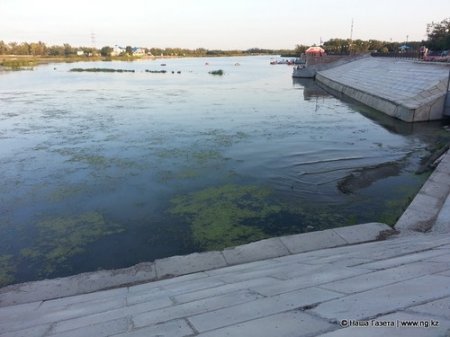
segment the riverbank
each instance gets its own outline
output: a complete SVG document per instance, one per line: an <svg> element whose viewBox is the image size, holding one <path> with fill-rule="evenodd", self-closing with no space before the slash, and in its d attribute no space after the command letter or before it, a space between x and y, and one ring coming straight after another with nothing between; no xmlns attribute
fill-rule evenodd
<svg viewBox="0 0 450 337"><path fill-rule="evenodd" d="M337 97L347 96L390 116L408 122L430 121L443 119L449 110L448 93L450 64L434 64L404 60L385 58L367 57L341 65L337 63L335 67L317 72L316 77L317 82Z"/></svg>
<svg viewBox="0 0 450 337"><path fill-rule="evenodd" d="M117 56L113 57L91 56L90 57L84 56L55 57L30 56L25 55L0 55L0 71L17 70L24 67L33 67L39 65L55 63L67 63L84 62L107 61L132 61L148 59L153 59L147 56L142 57L132 56Z"/></svg>
<svg viewBox="0 0 450 337"><path fill-rule="evenodd" d="M231 57L264 56L262 55L273 56L272 54L260 54L256 53L250 54L241 54L243 53L229 54L226 53L222 54L218 53L216 54L203 55L205 54L197 55L192 54L186 55L152 55L132 56L128 55L122 56L101 56L97 55L93 56L75 56L75 55L64 57L66 56L40 56L18 55L0 55L0 71L4 71L11 70L11 64L15 68L34 66L55 63L66 63L87 62L106 61L104 62L115 61L130 61L166 59L191 58L202 58L206 57L210 58Z"/></svg>

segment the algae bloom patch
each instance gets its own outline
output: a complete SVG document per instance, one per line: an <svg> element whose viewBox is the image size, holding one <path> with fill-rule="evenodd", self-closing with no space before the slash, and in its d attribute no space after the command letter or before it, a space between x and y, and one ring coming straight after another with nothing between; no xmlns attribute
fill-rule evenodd
<svg viewBox="0 0 450 337"><path fill-rule="evenodd" d="M123 231L123 228L116 224L107 223L103 215L97 212L89 212L77 216L69 217L70 216L48 218L42 221L37 224L37 237L32 246L21 250L21 258L32 262L38 266L39 271L39 275L44 276L50 275L63 266L71 257L84 252L86 246L105 236L119 233Z"/></svg>
<svg viewBox="0 0 450 337"><path fill-rule="evenodd" d="M13 275L16 269L14 266L13 261L13 256L11 255L3 255L1 256L0 257L0 287L7 285L13 282L14 281L14 277Z"/></svg>
<svg viewBox="0 0 450 337"><path fill-rule="evenodd" d="M262 229L255 225L249 225L249 223L258 224L266 218L282 211L282 207L270 202L271 191L267 188L255 186L242 186L231 184L209 188L187 195L175 197L172 201L171 213L184 218L190 225L194 241L203 249L211 250L224 248L269 237Z"/></svg>

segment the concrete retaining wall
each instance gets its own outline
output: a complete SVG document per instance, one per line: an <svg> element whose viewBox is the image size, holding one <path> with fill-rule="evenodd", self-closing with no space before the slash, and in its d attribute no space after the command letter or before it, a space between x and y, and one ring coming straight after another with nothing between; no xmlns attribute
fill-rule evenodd
<svg viewBox="0 0 450 337"><path fill-rule="evenodd" d="M444 118L444 111L446 111L446 100L450 99L447 94L448 90L449 73L450 65L441 65L420 63L395 59L384 59L368 57L323 71L319 71L316 75L316 80L337 95L345 95L398 119L409 122L437 120Z"/></svg>
<svg viewBox="0 0 450 337"><path fill-rule="evenodd" d="M403 232L413 231L420 232L426 232L431 230L439 232L450 232L450 218L445 214L450 213L450 208L443 207L450 194L450 150L447 153L443 155L442 160L403 214L396 223L395 228ZM441 211L445 212L439 218ZM439 217L437 224L436 221Z"/></svg>
<svg viewBox="0 0 450 337"><path fill-rule="evenodd" d="M449 79L447 87L447 92L445 105L444 112L444 116L449 117L450 117L450 71L449 73Z"/></svg>
<svg viewBox="0 0 450 337"><path fill-rule="evenodd" d="M300 253L304 252L367 242L382 239L385 233L390 231L392 227L379 223L364 224L294 235L271 238L223 250L191 254L183 256L175 256L137 265L129 268L91 272L67 277L11 285L0 289L0 308L6 306L58 298L94 292L102 290L161 280L177 276L202 272L214 269Z"/></svg>
<svg viewBox="0 0 450 337"><path fill-rule="evenodd" d="M322 57L314 56L307 56L306 61L306 66L302 67L295 67L292 76L295 78L314 78L318 72L339 66L368 56L369 55L334 56L336 55L327 55Z"/></svg>

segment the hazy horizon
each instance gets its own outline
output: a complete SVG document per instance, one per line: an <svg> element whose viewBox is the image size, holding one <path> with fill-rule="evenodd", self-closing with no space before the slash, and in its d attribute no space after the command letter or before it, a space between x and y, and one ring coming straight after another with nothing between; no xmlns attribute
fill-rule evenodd
<svg viewBox="0 0 450 337"><path fill-rule="evenodd" d="M430 0L426 2L417 0L402 0L396 1L380 0L376 2L361 0L317 0L313 2L288 0L281 4L265 0L252 0L244 1L232 0L214 3L204 0L169 0L158 2L141 0L119 1L95 1L81 0L70 4L52 0L33 1L29 0L1 0L0 40L22 42L42 41L49 44L69 43L75 46L94 46L98 48L107 45L129 45L145 47L164 47L220 49L224 50L257 48L278 49L292 49L297 44L313 45L334 38L350 38L352 18L354 20L353 39L374 39L388 41L418 41L426 39L426 24L433 22L438 22L446 18L442 13L450 13L450 2L442 0Z"/></svg>

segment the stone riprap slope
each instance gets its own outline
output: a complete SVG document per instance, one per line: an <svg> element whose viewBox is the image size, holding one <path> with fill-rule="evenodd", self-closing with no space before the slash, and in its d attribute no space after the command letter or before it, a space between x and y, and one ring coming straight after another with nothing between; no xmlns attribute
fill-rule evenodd
<svg viewBox="0 0 450 337"><path fill-rule="evenodd" d="M348 96L393 117L409 122L436 120L442 119L445 105L449 75L450 65L431 64L398 59L367 57L317 73L316 80L330 89L335 94Z"/></svg>

